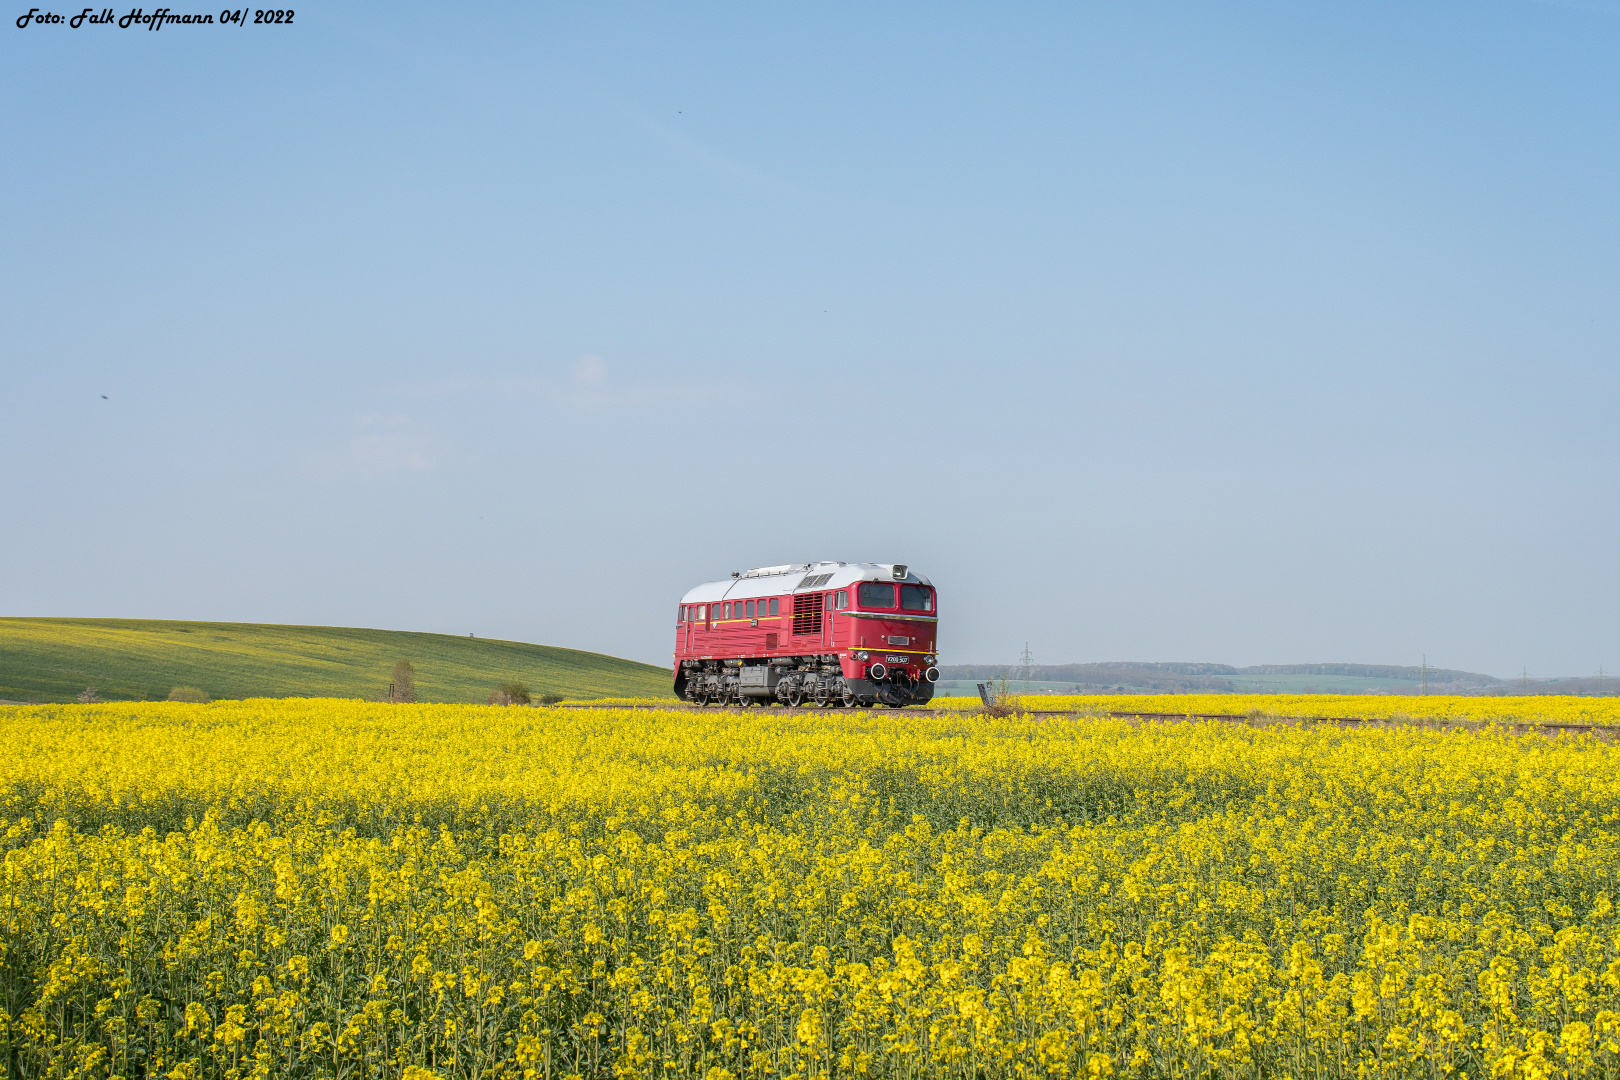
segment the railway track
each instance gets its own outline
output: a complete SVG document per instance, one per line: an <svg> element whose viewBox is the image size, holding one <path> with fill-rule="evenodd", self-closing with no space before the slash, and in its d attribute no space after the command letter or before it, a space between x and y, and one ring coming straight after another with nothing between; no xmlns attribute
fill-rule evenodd
<svg viewBox="0 0 1620 1080"><path fill-rule="evenodd" d="M1475 729L1498 728L1517 734L1533 733L1554 734L1592 734L1608 740L1620 733L1620 728L1605 725L1546 722L1505 723L1439 718L1409 718L1403 719L1330 716L1291 716L1150 712L1110 711L1101 715L1122 719L1167 722L1216 721L1237 724L1302 724L1347 727L1418 727ZM768 715L822 715L835 712L889 712L894 710L771 706L753 706L745 709L732 706L701 707L684 702L674 702L667 705L595 705L588 703L572 703L555 706L568 709L638 709L672 711L707 711L731 713L764 713ZM971 717L981 715L978 711L907 706L903 711L906 715ZM1020 715L1084 718L1093 718L1100 714L1084 710L1050 709L1018 709Z"/></svg>

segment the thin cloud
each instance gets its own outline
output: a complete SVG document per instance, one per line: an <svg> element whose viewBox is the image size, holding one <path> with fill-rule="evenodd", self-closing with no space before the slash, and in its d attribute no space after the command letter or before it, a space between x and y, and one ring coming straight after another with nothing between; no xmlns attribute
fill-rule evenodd
<svg viewBox="0 0 1620 1080"><path fill-rule="evenodd" d="M655 120L641 108L621 101L616 104L623 115L657 142L700 172L733 187L763 189L800 199L821 199L820 193L799 183L787 179L760 167L725 154L664 123Z"/></svg>
<svg viewBox="0 0 1620 1080"><path fill-rule="evenodd" d="M577 386L597 386L605 383L607 376L607 369L605 364L599 357L588 355L583 357L574 365L573 376L573 383Z"/></svg>
<svg viewBox="0 0 1620 1080"><path fill-rule="evenodd" d="M569 367L566 375L528 375L452 376L414 381L389 387L386 392L417 399L434 400L465 396L490 397L591 411L633 408L650 404L694 404L738 396L735 390L716 382L686 378L677 381L618 378L603 358L589 354L578 357Z"/></svg>
<svg viewBox="0 0 1620 1080"><path fill-rule="evenodd" d="M311 471L329 478L344 478L368 481L428 472L436 467L435 453L436 440L410 429L408 419L402 416L361 416L356 419L354 432L338 445L317 450L304 455L304 463Z"/></svg>

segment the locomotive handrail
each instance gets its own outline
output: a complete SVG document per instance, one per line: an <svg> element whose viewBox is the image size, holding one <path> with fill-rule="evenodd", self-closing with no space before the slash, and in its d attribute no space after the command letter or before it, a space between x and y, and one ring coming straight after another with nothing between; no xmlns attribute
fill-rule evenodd
<svg viewBox="0 0 1620 1080"><path fill-rule="evenodd" d="M921 616L876 612L861 612L848 609L834 612L848 617L893 620L900 620L930 622L938 622L938 616Z"/></svg>

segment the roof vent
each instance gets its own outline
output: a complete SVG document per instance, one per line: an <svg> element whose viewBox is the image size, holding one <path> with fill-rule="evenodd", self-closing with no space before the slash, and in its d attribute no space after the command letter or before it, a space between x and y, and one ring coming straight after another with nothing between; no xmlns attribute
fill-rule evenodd
<svg viewBox="0 0 1620 1080"><path fill-rule="evenodd" d="M903 579L907 576L908 568L906 564L894 564L892 572L895 579Z"/></svg>
<svg viewBox="0 0 1620 1080"><path fill-rule="evenodd" d="M749 579L762 577L782 575L798 572L808 569L808 564L790 564L784 565L751 569L740 576Z"/></svg>

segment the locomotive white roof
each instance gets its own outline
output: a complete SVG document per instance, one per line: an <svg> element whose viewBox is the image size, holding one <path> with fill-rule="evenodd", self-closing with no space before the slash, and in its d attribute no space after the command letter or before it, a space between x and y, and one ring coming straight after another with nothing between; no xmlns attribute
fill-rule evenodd
<svg viewBox="0 0 1620 1080"><path fill-rule="evenodd" d="M906 568L904 576L894 577L896 565L865 562L824 562L792 564L752 569L732 578L701 584L689 590L681 599L680 603L705 603L783 595L800 590L817 592L845 587L859 581L874 580L930 585L930 580Z"/></svg>

